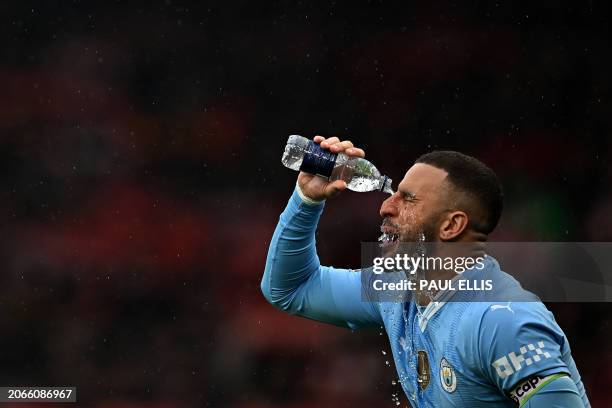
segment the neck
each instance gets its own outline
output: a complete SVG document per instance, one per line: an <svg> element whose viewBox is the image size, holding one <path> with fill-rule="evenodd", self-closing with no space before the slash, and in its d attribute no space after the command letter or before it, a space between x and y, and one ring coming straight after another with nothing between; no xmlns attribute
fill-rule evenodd
<svg viewBox="0 0 612 408"><path fill-rule="evenodd" d="M474 259L485 256L485 242L480 240L479 241L461 242L446 243L442 242L436 243L432 243L431 254L427 257L436 258L440 258L444 260L449 258L453 259L454 266L457 258ZM419 278L428 282L436 281L436 283L453 279L459 274L452 269L446 269L438 265L423 271L423 274ZM416 301L419 306L426 306L431 302L433 297L437 295L439 291L424 291L416 290Z"/></svg>
<svg viewBox="0 0 612 408"><path fill-rule="evenodd" d="M429 282L434 281L445 281L453 279L457 275L455 272L447 270L431 270L426 272L426 276L421 279ZM419 306L426 306L431 302L433 297L437 295L439 291L424 291L416 290L416 301Z"/></svg>

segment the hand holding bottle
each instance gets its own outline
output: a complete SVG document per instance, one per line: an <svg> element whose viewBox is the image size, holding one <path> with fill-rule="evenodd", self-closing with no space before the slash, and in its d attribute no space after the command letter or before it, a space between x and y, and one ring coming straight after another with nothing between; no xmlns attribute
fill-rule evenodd
<svg viewBox="0 0 612 408"><path fill-rule="evenodd" d="M392 194L391 179L381 174L372 163L364 159L365 153L362 149L354 147L351 141L340 141L338 137L325 138L317 135L312 141L299 135L290 135L281 160L284 165L293 170L301 172L298 178L298 185L306 197L316 201L332 197L347 188L357 192L380 191Z"/></svg>
<svg viewBox="0 0 612 408"><path fill-rule="evenodd" d="M330 181L320 177L301 171L298 177L298 184L303 193L308 197L314 200L323 200L337 195L347 188L347 184L344 180L340 179L334 181ZM314 142L320 145L321 149L328 150L334 154L343 153L349 157L359 157L363 158L365 154L364 150L359 148L354 147L352 141L340 141L338 137L325 138L321 136L314 136Z"/></svg>

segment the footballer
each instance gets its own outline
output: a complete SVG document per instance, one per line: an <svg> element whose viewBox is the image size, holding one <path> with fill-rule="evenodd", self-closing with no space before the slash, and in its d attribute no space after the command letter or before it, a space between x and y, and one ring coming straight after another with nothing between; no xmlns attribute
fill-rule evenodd
<svg viewBox="0 0 612 408"><path fill-rule="evenodd" d="M513 278L501 271L498 262L489 255L484 256L483 268L472 272L492 277L500 291L525 292L525 301L501 303L489 302L450 301L417 295L404 302L378 302L362 300L362 272L320 265L316 251L315 232L326 201L347 188L346 182L340 180L329 182L323 178L300 172L295 189L278 223L270 245L261 286L265 298L273 305L288 313L352 329L383 326L387 333L401 385L413 407L523 407L536 408L569 407L582 408L590 406L581 378L571 354L569 343L550 311L536 298L532 300ZM454 151L435 151L422 155L408 170L397 191L382 203L379 213L383 219L382 232L393 239L385 240L383 251L388 256L393 254L400 242L417 242L422 235L431 243L483 243L496 226L502 211L502 191L495 172L475 158ZM350 142L316 136L314 142L334 153L363 157L365 153Z"/></svg>

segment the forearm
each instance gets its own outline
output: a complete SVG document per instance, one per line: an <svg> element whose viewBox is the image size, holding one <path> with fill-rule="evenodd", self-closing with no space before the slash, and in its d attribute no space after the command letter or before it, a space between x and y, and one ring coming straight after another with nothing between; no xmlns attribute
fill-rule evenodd
<svg viewBox="0 0 612 408"><path fill-rule="evenodd" d="M308 280L319 272L320 264L316 252L315 233L324 205L323 203L313 205L304 203L296 190L292 195L286 208L281 215L269 247L265 269L261 284L263 294L270 303L290 313L299 288Z"/></svg>
<svg viewBox="0 0 612 408"><path fill-rule="evenodd" d="M318 222L323 209L323 204L306 204L295 190L285 210L282 214L271 241L261 286L263 294L269 302L283 311L323 322L353 329L369 326L378 326L382 323L380 313L375 303L361 300L361 273L345 269L338 269L320 265L316 251L315 234Z"/></svg>

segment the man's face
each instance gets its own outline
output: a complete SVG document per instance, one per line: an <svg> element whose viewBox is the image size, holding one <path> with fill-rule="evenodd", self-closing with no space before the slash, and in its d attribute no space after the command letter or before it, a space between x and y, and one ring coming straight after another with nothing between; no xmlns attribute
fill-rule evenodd
<svg viewBox="0 0 612 408"><path fill-rule="evenodd" d="M400 183L396 192L382 203L379 214L384 218L381 228L383 235L381 244L384 256L391 256L396 252L400 241L406 243L424 241L438 241L437 229L441 215L446 208L444 199L447 188L445 180L447 172L427 164L417 163L410 168Z"/></svg>

